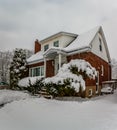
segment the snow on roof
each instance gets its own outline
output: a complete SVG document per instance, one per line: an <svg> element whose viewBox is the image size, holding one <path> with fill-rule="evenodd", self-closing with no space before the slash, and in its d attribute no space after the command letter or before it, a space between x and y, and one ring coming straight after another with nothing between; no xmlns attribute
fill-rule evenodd
<svg viewBox="0 0 117 130"><path fill-rule="evenodd" d="M85 51L90 48L90 44L94 38L97 32L98 32L101 27L102 26L98 26L93 29L89 31L78 36L70 45L65 48L55 48L56 49L57 49L61 50L65 52L71 52L76 50L80 51L84 49ZM38 52L30 57L30 58L27 59L28 64L35 63L35 62L43 60L44 51L43 53L43 51L39 51L41 52ZM51 48L46 52L45 53L47 53ZM53 48L54 50L54 46Z"/></svg>
<svg viewBox="0 0 117 130"><path fill-rule="evenodd" d="M35 62L42 60L43 60L43 51L39 51L41 52L36 52L38 53L34 54L29 58L27 60L28 63Z"/></svg>
<svg viewBox="0 0 117 130"><path fill-rule="evenodd" d="M89 31L78 36L70 45L65 48L65 49L67 52L76 50L80 48L83 48L81 49L88 47L86 46L90 46L91 41L93 40L97 32L99 31L100 27L101 26L98 26L93 29Z"/></svg>
<svg viewBox="0 0 117 130"><path fill-rule="evenodd" d="M39 42L42 43L46 42L51 39L52 41L52 39L60 36L63 35L74 37L75 37L79 36L77 34L65 32L61 31L62 32L59 32L44 39Z"/></svg>
<svg viewBox="0 0 117 130"><path fill-rule="evenodd" d="M60 51L65 53L64 48L58 47L51 47L51 48L44 52L43 55L45 55L49 53L50 52L55 52Z"/></svg>

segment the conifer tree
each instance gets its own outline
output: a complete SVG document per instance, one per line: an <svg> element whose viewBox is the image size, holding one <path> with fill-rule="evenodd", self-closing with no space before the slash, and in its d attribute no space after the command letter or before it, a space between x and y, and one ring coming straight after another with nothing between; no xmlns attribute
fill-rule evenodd
<svg viewBox="0 0 117 130"><path fill-rule="evenodd" d="M10 67L10 87L13 89L17 89L17 85L19 80L22 78L26 77L27 73L28 68L27 70L26 65L26 51L25 50L16 48L14 52L13 60L12 61Z"/></svg>

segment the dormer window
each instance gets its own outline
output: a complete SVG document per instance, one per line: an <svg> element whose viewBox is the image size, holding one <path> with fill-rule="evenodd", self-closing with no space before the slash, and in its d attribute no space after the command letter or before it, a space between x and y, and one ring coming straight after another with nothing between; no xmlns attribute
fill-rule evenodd
<svg viewBox="0 0 117 130"><path fill-rule="evenodd" d="M99 49L102 53L102 41L100 37L99 39L99 43L100 41L99 45Z"/></svg>
<svg viewBox="0 0 117 130"><path fill-rule="evenodd" d="M53 44L54 47L59 47L59 41L55 41Z"/></svg>
<svg viewBox="0 0 117 130"><path fill-rule="evenodd" d="M44 46L44 51L48 50L49 46L48 44Z"/></svg>

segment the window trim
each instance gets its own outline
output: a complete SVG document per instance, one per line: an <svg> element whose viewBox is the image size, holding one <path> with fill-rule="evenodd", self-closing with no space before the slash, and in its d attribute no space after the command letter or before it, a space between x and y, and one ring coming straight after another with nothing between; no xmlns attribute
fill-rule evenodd
<svg viewBox="0 0 117 130"><path fill-rule="evenodd" d="M29 76L33 77L38 76L44 76L44 69L44 65L41 66L33 67L29 69ZM38 69L39 68L40 68L39 72L40 70L40 75L34 74L34 70L35 72L37 68ZM42 71L43 70L43 73ZM42 68L43 68L43 69L42 69Z"/></svg>
<svg viewBox="0 0 117 130"><path fill-rule="evenodd" d="M59 47L59 40L55 41L53 43L54 48L55 47ZM57 42L58 45L57 46L55 45Z"/></svg>
<svg viewBox="0 0 117 130"><path fill-rule="evenodd" d="M103 51L102 48L102 40L99 36L99 44L100 42L99 46L99 50L102 52Z"/></svg>
<svg viewBox="0 0 117 130"><path fill-rule="evenodd" d="M94 90L90 89L88 91L88 96L92 96L93 95L93 91Z"/></svg>
<svg viewBox="0 0 117 130"><path fill-rule="evenodd" d="M44 45L44 52L48 50L49 48L49 44L45 44L47 45ZM47 47L47 48L46 49L46 47Z"/></svg>

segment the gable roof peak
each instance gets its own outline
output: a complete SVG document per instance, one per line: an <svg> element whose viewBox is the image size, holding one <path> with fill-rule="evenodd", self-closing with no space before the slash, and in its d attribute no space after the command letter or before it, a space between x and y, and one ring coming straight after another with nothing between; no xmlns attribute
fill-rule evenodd
<svg viewBox="0 0 117 130"><path fill-rule="evenodd" d="M79 35L70 45L65 48L66 51L70 51L77 50L77 49L83 47L81 48L88 46L90 46L90 44L94 38L97 33L99 32L102 27L100 26L96 26L96 27L86 32Z"/></svg>
<svg viewBox="0 0 117 130"><path fill-rule="evenodd" d="M47 42L47 41L55 38L63 35L64 36L70 36L75 38L79 35L77 34L72 33L61 31L48 37L40 41L40 43L44 43Z"/></svg>

